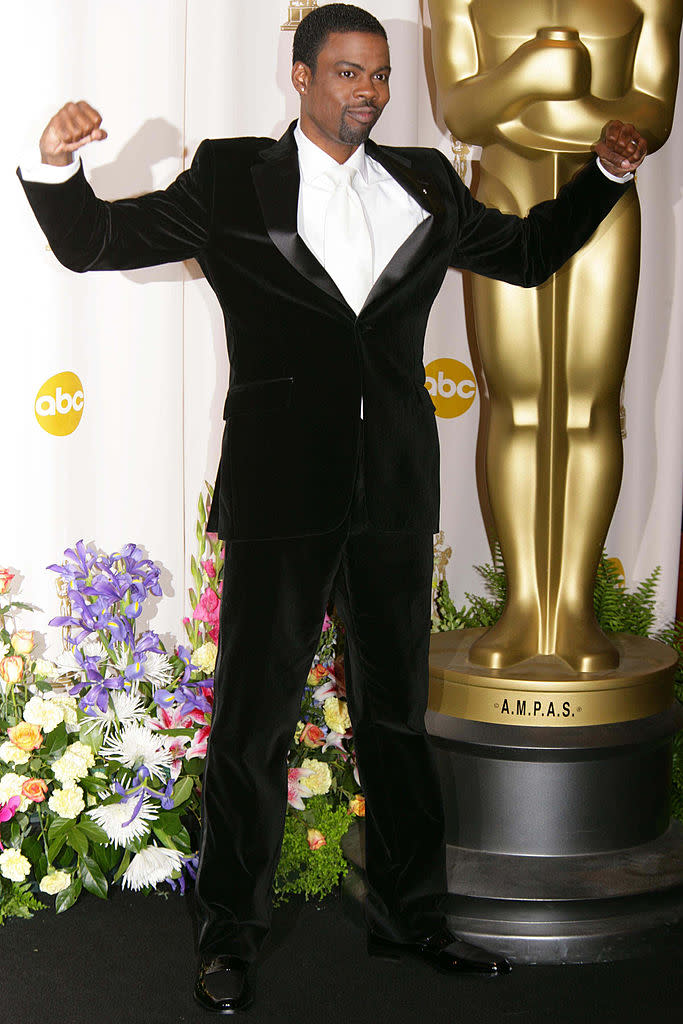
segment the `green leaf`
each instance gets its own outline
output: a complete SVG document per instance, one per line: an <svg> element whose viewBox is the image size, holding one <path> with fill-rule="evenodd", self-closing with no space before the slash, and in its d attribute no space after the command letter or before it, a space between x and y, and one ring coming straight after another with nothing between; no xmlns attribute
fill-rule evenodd
<svg viewBox="0 0 683 1024"><path fill-rule="evenodd" d="M91 851L103 873L106 875L111 873L117 866L122 856L123 852L120 848L111 844L106 845L94 845Z"/></svg>
<svg viewBox="0 0 683 1024"><path fill-rule="evenodd" d="M185 776L175 784L172 792L172 796L174 807L178 807L188 799L192 793L194 784L192 778Z"/></svg>
<svg viewBox="0 0 683 1024"><path fill-rule="evenodd" d="M83 815L78 827L91 842L99 844L107 845L110 841L105 830L90 818Z"/></svg>
<svg viewBox="0 0 683 1024"><path fill-rule="evenodd" d="M48 831L48 838L50 842L52 842L61 837L65 837L75 825L75 819L67 819L57 817L50 825Z"/></svg>
<svg viewBox="0 0 683 1024"><path fill-rule="evenodd" d="M85 855L88 851L88 839L82 830L79 826L75 826L67 836L67 844L80 855Z"/></svg>
<svg viewBox="0 0 683 1024"><path fill-rule="evenodd" d="M35 836L27 836L22 843L22 848L21 852L28 858L31 864L35 866L40 858L44 853L41 842Z"/></svg>
<svg viewBox="0 0 683 1024"><path fill-rule="evenodd" d="M93 857L83 855L80 860L80 868L82 881L85 888L94 895L102 899L106 899L108 891L108 884L100 868Z"/></svg>
<svg viewBox="0 0 683 1024"><path fill-rule="evenodd" d="M48 859L49 863L53 863L56 859L64 846L66 839L66 834L62 834L50 843L48 849Z"/></svg>
<svg viewBox="0 0 683 1024"><path fill-rule="evenodd" d="M67 735L65 723L61 722L55 729L48 733L44 743L40 750L43 759L46 755L50 755L55 758L59 756L66 749L67 743Z"/></svg>
<svg viewBox="0 0 683 1024"><path fill-rule="evenodd" d="M79 737L80 741L90 748L96 755L102 745L102 736L99 729L93 728L88 722L84 722L79 731Z"/></svg>
<svg viewBox="0 0 683 1024"><path fill-rule="evenodd" d="M131 858L131 851L126 850L112 881L115 883L121 878L129 866Z"/></svg>
<svg viewBox="0 0 683 1024"><path fill-rule="evenodd" d="M80 878L74 878L72 882L68 887L56 895L55 908L57 913L62 913L71 907L77 900L82 890L82 883Z"/></svg>

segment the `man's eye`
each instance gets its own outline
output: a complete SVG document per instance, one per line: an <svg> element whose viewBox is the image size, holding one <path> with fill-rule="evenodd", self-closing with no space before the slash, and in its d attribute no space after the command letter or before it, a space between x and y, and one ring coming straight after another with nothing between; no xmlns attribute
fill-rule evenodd
<svg viewBox="0 0 683 1024"><path fill-rule="evenodd" d="M340 72L341 76L346 77L352 77L354 72L348 69L345 69Z"/></svg>

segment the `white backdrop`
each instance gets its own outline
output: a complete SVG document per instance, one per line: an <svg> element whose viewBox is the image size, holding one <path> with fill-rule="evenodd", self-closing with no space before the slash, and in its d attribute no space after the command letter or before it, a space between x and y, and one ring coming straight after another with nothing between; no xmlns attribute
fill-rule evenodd
<svg viewBox="0 0 683 1024"><path fill-rule="evenodd" d="M38 0L2 9L0 23L7 46L3 63L5 96L21 96L6 106L0 186L1 213L9 241L0 254L4 321L2 390L5 449L5 486L0 508L0 563L23 576L22 596L46 611L31 621L37 627L58 609L52 576L43 568L80 537L110 551L133 539L164 567L164 597L152 620L161 633L181 635L197 496L206 478L213 482L222 432L221 413L228 375L222 319L217 303L195 263L122 274L73 275L59 266L48 250L13 173L53 112L68 99L86 98L102 112L109 140L87 148L83 162L99 196L114 198L165 186L188 163L201 138L249 134L277 137L298 113L289 79L292 33L280 29L288 17L288 0ZM683 132L679 122L667 147L649 159L638 177L644 216L643 269L633 349L626 382L627 428L624 484L607 547L622 559L630 583L661 565L660 609L663 620L674 612L683 480L680 330L683 312L675 283L683 263ZM425 363L451 358L461 362L465 412L439 421L442 449L443 528L453 552L447 575L456 600L480 584L471 566L490 557L477 502L474 461L479 405L472 389L460 274L450 272L429 323ZM373 136L382 143L435 145L450 155L450 142L428 88L429 41L420 0L365 0L387 28L392 51L392 100ZM47 431L64 418L35 415L35 400L47 379L69 370L83 385L83 412L75 431L61 437Z"/></svg>

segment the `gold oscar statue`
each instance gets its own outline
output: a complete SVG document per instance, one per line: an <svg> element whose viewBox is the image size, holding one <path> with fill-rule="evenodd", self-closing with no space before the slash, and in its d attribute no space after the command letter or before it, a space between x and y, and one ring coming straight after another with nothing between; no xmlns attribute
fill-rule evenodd
<svg viewBox="0 0 683 1024"><path fill-rule="evenodd" d="M604 673L618 668L620 652L596 625L592 601L595 573L619 492L622 468L619 397L630 344L639 274L640 211L635 189L630 189L585 248L543 287L527 290L475 276L471 281L476 335L490 397L490 420L486 457L488 495L508 579L508 600L501 620L468 648L469 664L494 672L540 656L553 656L559 674ZM550 197L585 163L607 120L632 121L647 140L650 154L664 144L671 130L678 75L678 58L683 0L429 0L434 68L445 120L455 139L482 147L478 200L523 216L532 205Z"/></svg>

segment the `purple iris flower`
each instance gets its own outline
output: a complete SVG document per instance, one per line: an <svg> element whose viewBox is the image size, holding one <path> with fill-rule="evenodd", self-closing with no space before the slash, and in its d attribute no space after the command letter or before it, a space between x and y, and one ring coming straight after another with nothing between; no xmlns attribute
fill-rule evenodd
<svg viewBox="0 0 683 1024"><path fill-rule="evenodd" d="M187 683L192 672L199 669L199 666L191 664L191 655L192 651L191 647L178 646L177 651L177 656L185 666L185 668L179 684L181 686Z"/></svg>

